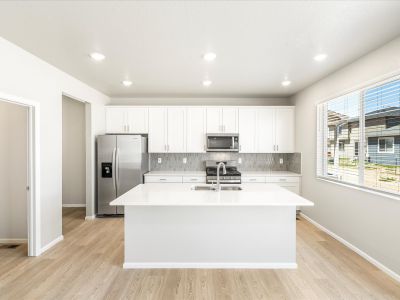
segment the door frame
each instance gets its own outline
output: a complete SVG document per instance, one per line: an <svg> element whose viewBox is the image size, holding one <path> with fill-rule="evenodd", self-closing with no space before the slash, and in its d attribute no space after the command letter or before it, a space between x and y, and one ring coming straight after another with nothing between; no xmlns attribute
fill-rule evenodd
<svg viewBox="0 0 400 300"><path fill-rule="evenodd" d="M95 218L95 207L94 203L95 187L95 166L94 161L95 153L93 133L92 116L92 107L91 103L71 95L65 92L62 92L62 96L65 96L75 101L82 102L85 106L85 165L86 181L85 185L86 193L86 211L85 220L90 220Z"/></svg>
<svg viewBox="0 0 400 300"><path fill-rule="evenodd" d="M27 171L27 210L28 244L28 256L39 256L41 253L41 242L40 219L40 184L41 180L40 175L40 106L39 102L24 98L7 94L0 92L0 101L6 102L26 107L28 108L28 126L27 130L28 138L28 145L27 154L28 158Z"/></svg>

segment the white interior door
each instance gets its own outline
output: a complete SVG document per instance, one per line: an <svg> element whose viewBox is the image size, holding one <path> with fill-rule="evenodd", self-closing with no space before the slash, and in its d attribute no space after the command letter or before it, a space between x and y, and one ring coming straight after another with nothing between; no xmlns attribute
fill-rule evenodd
<svg viewBox="0 0 400 300"><path fill-rule="evenodd" d="M286 153L294 152L294 109L290 107L288 108L277 108L275 118L275 142L277 146L277 152Z"/></svg>
<svg viewBox="0 0 400 300"><path fill-rule="evenodd" d="M160 107L149 108L149 141L148 139L149 147L149 153L163 153L167 151L167 142L166 137L167 125L166 121L167 109Z"/></svg>
<svg viewBox="0 0 400 300"><path fill-rule="evenodd" d="M186 151L189 153L200 153L205 152L206 138L206 112L205 108L199 107L186 108Z"/></svg>
<svg viewBox="0 0 400 300"><path fill-rule="evenodd" d="M127 118L128 132L131 133L148 133L148 108L144 107L137 107L133 108L126 108Z"/></svg>
<svg viewBox="0 0 400 300"><path fill-rule="evenodd" d="M207 133L222 133L222 108L216 107L208 107L206 111L207 126L206 127Z"/></svg>
<svg viewBox="0 0 400 300"><path fill-rule="evenodd" d="M256 127L256 151L260 153L270 153L274 152L275 138L274 118L274 114L275 108L257 108Z"/></svg>
<svg viewBox="0 0 400 300"><path fill-rule="evenodd" d="M177 153L186 152L185 129L185 108L179 107L174 108L167 108L168 115L167 120L167 151L173 153Z"/></svg>
<svg viewBox="0 0 400 300"><path fill-rule="evenodd" d="M239 151L243 153L252 153L256 152L256 113L257 109L251 108L239 108L239 140L240 146Z"/></svg>
<svg viewBox="0 0 400 300"><path fill-rule="evenodd" d="M116 107L106 107L106 133L124 133L127 131L126 122L126 108Z"/></svg>
<svg viewBox="0 0 400 300"><path fill-rule="evenodd" d="M234 107L224 107L223 110L223 118L222 122L223 126L223 132L226 133L238 133L238 108Z"/></svg>

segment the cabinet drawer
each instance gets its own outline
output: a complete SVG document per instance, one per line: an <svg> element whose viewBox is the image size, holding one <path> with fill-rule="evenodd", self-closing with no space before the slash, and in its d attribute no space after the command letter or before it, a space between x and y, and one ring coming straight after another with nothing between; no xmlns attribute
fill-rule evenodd
<svg viewBox="0 0 400 300"><path fill-rule="evenodd" d="M184 183L193 183L191 182L200 183L206 183L206 177L204 176L183 176L182 181Z"/></svg>
<svg viewBox="0 0 400 300"><path fill-rule="evenodd" d="M283 177L285 176L278 177L280 176L268 176L270 177L266 177L266 182L272 182L276 183L287 182L299 182L300 180L300 178L299 177L291 176Z"/></svg>
<svg viewBox="0 0 400 300"><path fill-rule="evenodd" d="M148 183L182 183L182 177L180 176L145 176L145 182Z"/></svg>
<svg viewBox="0 0 400 300"><path fill-rule="evenodd" d="M261 176L248 177L244 176L246 177L242 177L242 183L264 183L266 182L266 178Z"/></svg>

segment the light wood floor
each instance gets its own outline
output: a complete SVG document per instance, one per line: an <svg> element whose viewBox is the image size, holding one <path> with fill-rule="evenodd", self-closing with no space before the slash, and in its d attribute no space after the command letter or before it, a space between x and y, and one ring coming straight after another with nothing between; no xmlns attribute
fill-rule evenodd
<svg viewBox="0 0 400 300"><path fill-rule="evenodd" d="M297 240L298 270L123 270L121 266L123 261L123 219L97 219L93 221L84 221L84 209L67 208L63 212L63 232L65 240L38 258L27 258L24 247L0 250L0 299L227 299L400 299L400 285L363 259L304 220L297 221L298 227Z"/></svg>

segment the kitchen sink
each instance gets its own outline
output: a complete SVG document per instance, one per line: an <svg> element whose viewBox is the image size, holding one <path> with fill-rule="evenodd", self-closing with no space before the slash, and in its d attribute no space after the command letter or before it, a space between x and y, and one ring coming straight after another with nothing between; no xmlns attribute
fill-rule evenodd
<svg viewBox="0 0 400 300"><path fill-rule="evenodd" d="M204 186L196 186L192 187L193 190L204 191L210 190L214 191L216 190L216 186L206 186L202 185ZM243 189L239 186L221 186L221 190L239 191Z"/></svg>
<svg viewBox="0 0 400 300"><path fill-rule="evenodd" d="M221 190L227 190L238 191L242 190L242 187L238 186L221 186Z"/></svg>
<svg viewBox="0 0 400 300"><path fill-rule="evenodd" d="M208 190L215 190L215 187L213 186L196 186L192 187L193 190L197 190L201 191Z"/></svg>

